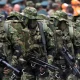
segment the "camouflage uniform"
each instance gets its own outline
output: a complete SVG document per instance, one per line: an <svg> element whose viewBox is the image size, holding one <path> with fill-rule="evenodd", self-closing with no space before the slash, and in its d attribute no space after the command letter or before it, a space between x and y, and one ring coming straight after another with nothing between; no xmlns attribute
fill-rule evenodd
<svg viewBox="0 0 80 80"><path fill-rule="evenodd" d="M23 35L22 31L23 27L21 24L22 20L22 17L20 13L16 12L11 12L8 18L7 19L9 20L5 21L4 27L5 27L6 34L7 32L7 37L10 43L10 44L13 48L14 49L14 46L17 45L21 45L21 48L23 48L23 46L24 46L22 42L23 40ZM12 52L13 54L11 55L14 55L14 50ZM15 56L17 55L16 53Z"/></svg>
<svg viewBox="0 0 80 80"><path fill-rule="evenodd" d="M3 25L4 23L4 16L0 14L0 57L1 59L1 54L7 57L7 41L5 35L6 35L4 29ZM4 65L3 67L1 64L0 62L0 79L2 80L3 74L3 69Z"/></svg>
<svg viewBox="0 0 80 80"><path fill-rule="evenodd" d="M36 9L31 7L28 7L24 9L23 13L26 18L28 18L27 25L25 26L28 26L24 29L23 30L25 36L27 33L28 38L26 40L26 36L25 39L26 43L25 41L26 45L26 53L24 54L23 55L24 58L26 59L26 58L29 54L33 54L34 55L38 58L42 59L41 55L42 56L44 56L45 57L43 53L44 53L43 46L42 47L43 44L41 38L41 36L39 28L38 21L42 23L43 27L44 35L45 33L46 43L47 51L49 56L48 57L48 61L49 61L53 60L52 56L49 55L52 55L52 51L54 46L53 42L54 44L53 40L54 42L53 37L53 33L49 27L47 27L47 25L44 20L40 20L38 19L39 15L37 18L37 10ZM31 80L35 77L30 74L26 72L24 72L21 78L21 80L26 80L24 79L29 80ZM38 80L48 80L48 76L46 76L42 77L40 73L39 75L36 70L36 74L38 74L37 77ZM32 21L34 24L31 26L29 22L29 20L34 20L35 22ZM32 27L35 23L36 25L36 21L37 23L38 24L33 27ZM28 71L28 69L29 69L31 68L27 66L29 65L26 65Z"/></svg>
<svg viewBox="0 0 80 80"><path fill-rule="evenodd" d="M11 12L9 16L5 22L4 24L4 28L7 35L7 39L9 43L8 42L9 50L8 59L10 64L18 68L20 67L19 63L18 62L18 58L22 53L23 51L23 54L25 50L24 49L23 39L23 35L22 30L23 28L21 24L22 20L22 17L20 13L16 12ZM9 78L11 77L10 75ZM19 51L20 51L20 52L19 53ZM4 78L4 80L5 80L5 79Z"/></svg>
<svg viewBox="0 0 80 80"><path fill-rule="evenodd" d="M79 33L80 31L80 15L79 15L77 16L76 17L75 27L78 31ZM80 60L80 54L79 51L76 55L76 59L78 59L78 63L80 67L80 62L79 64Z"/></svg>
<svg viewBox="0 0 80 80"><path fill-rule="evenodd" d="M55 44L56 42L55 47L56 47L55 50L56 54L55 55L54 62L55 60L54 64L56 64L60 66L61 64L61 66L65 66L65 61L60 61L62 62L56 60L59 58L59 60L64 60L64 58L60 55L60 51L64 45L65 44L68 48L72 56L75 57L76 54L80 53L78 48L80 47L80 32L78 32L78 30L74 28L74 25L73 27L71 22L67 20L67 14L61 11L57 11L53 16L53 20L56 22L54 24L57 29L56 28L54 32ZM66 75L68 75L69 72L66 66L65 69L67 69L68 72L66 73L65 78L64 76L63 79L66 78ZM72 79L75 78L70 75L68 78L68 80L70 80L71 77ZM65 74L64 72L63 74Z"/></svg>
<svg viewBox="0 0 80 80"><path fill-rule="evenodd" d="M7 57L10 64L12 63L12 57L13 55L11 47L12 45L10 41L8 39L9 37L11 39L14 31L16 34L16 30L13 30L15 29L11 27L10 22L12 21L9 20L7 21L5 21L4 26L5 30L7 34L6 37L7 37L8 43L8 53ZM12 72L8 73L6 76L4 73L5 77L4 75L3 80L7 80L5 79L9 80L10 76L11 78ZM6 27L5 25L6 23ZM9 22L8 23L8 21L9 21ZM8 30L9 30L9 31L8 32ZM11 32L10 33L10 31L11 31Z"/></svg>
<svg viewBox="0 0 80 80"><path fill-rule="evenodd" d="M14 16L13 18L16 17L16 19L15 20L11 20L11 24L13 28L17 30L17 36L19 38L19 42L18 43L21 45L22 49L24 51L24 44L23 43L24 42L24 38L23 38L23 32L22 32L22 29L25 27L25 24L23 24L23 21L24 19L23 19L24 18L21 13L18 13L18 12L12 12L8 18ZM16 19L17 19L17 20ZM15 40L14 40L15 41Z"/></svg>
<svg viewBox="0 0 80 80"><path fill-rule="evenodd" d="M76 29L80 31L80 22L79 24L80 20L80 15L78 16L77 17L77 18L75 22L75 26L76 25L75 27L78 28Z"/></svg>
<svg viewBox="0 0 80 80"><path fill-rule="evenodd" d="M4 56L5 57L6 57L8 61L9 56L8 58L8 42L4 28L3 24L4 26L4 16L2 15L0 15L0 58L4 59L5 60ZM2 66L0 62L0 79L3 80L4 76L5 78L4 72L4 68L7 66ZM3 58L2 56L3 54ZM2 55L1 56L1 54L2 54ZM7 79L6 78L6 80L7 80Z"/></svg>

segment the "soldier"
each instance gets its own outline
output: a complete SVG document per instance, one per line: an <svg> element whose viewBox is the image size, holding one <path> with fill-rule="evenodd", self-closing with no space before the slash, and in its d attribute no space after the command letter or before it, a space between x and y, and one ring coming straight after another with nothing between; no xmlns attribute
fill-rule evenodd
<svg viewBox="0 0 80 80"><path fill-rule="evenodd" d="M23 30L22 21L22 17L20 13L16 12L11 12L9 16L5 22L4 24L4 28L7 35L7 39L9 43L8 48L9 46L9 52L7 58L8 56L8 59L9 63L13 65L14 66L19 69L20 67L19 68L20 64L19 66L18 61L19 56L23 53L21 52L25 53L22 51L26 51L24 49L24 43L21 41L25 40L23 38L22 28ZM11 77L10 75L9 78Z"/></svg>
<svg viewBox="0 0 80 80"><path fill-rule="evenodd" d="M10 45L12 47L14 43L17 44L17 39L20 38L21 35L20 33L21 32L22 26L19 23L20 23L20 21L19 18L22 18L20 17L20 13L17 12L11 12L8 18L7 18L7 20L5 21L4 27L7 34L7 37L10 43ZM12 36L16 35L15 37ZM12 50L12 53L13 53L13 50ZM18 34L20 34L20 36ZM10 48L10 49L12 49ZM15 34L14 33L15 33ZM18 35L18 36L17 35ZM13 55L13 54L12 54Z"/></svg>
<svg viewBox="0 0 80 80"><path fill-rule="evenodd" d="M54 25L55 23L55 27L57 27L57 30L56 28L54 32L55 44L55 51L56 53L54 57L54 63L61 67L61 68L65 70L62 75L62 78L62 79L66 79L70 80L68 79L73 79L75 78L71 75L70 75L67 73L70 73L67 66L66 65L66 64L63 57L61 56L60 52L63 47L66 46L70 52L70 53L74 58L76 54L80 53L79 50L80 44L79 39L80 41L80 34L70 23L72 22L68 22L67 15L67 14L61 11L57 11L53 16L53 18L55 22ZM67 78L68 75L70 76ZM64 76L65 74L65 77L63 77Z"/></svg>
<svg viewBox="0 0 80 80"><path fill-rule="evenodd" d="M2 55L7 56L7 44L6 46L7 41L5 35L6 35L4 29L3 25L4 23L4 15L0 14L0 58L2 58L1 54ZM0 64L0 79L2 80L3 74L3 66L1 65L1 61Z"/></svg>
<svg viewBox="0 0 80 80"><path fill-rule="evenodd" d="M27 35L28 37L27 39L25 36L25 41L26 47L25 45L26 51L24 55L23 53L23 58L26 59L28 55L32 54L38 58L42 60L46 61L48 57L48 61L52 62L53 58L52 54L53 52L53 45L54 47L53 41L54 41L52 37L53 37L53 33L49 27L48 28L46 24L43 19L43 21L38 20L40 19L37 20L37 10L35 8L31 7L28 7L24 9L23 14L24 15L26 19L25 18L26 22L26 27L27 28L23 29L24 35ZM48 78L48 72L45 73L44 70L46 70L40 67L40 69L37 69L41 72L39 73L37 70L35 74L34 73L31 69L33 67L29 65L26 65L26 69L24 69L24 72L21 78L21 80L26 80L24 79L29 80L34 80L38 79L39 80L47 80ZM42 33L44 37L44 43L43 40ZM35 79L35 76L37 76L37 78ZM41 26L42 28L42 29L40 28ZM33 74L28 74L31 73Z"/></svg>
<svg viewBox="0 0 80 80"><path fill-rule="evenodd" d="M76 18L75 27L80 33L80 15L76 16L73 17ZM76 55L77 60L78 59L79 62L80 60L80 53L79 53L77 54ZM79 65L80 67L80 62Z"/></svg>
<svg viewBox="0 0 80 80"><path fill-rule="evenodd" d="M0 14L0 58L5 59L7 57L8 58L8 41L6 37L6 34L3 25L4 25L4 16L2 14ZM9 74L10 70L8 70L8 69L6 70L6 68L5 68L6 66L2 66L2 64L0 63L1 65L0 65L0 78L2 80L5 76L4 74L6 74L7 75L8 74L8 75L11 75ZM4 72L4 69L5 69L5 72ZM8 77L6 79L7 80ZM7 71L8 70L8 71Z"/></svg>

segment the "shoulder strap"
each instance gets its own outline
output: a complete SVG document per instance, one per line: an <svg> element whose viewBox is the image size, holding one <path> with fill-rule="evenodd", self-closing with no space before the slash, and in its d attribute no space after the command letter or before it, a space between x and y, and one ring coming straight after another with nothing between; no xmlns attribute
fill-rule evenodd
<svg viewBox="0 0 80 80"><path fill-rule="evenodd" d="M69 26L69 34L72 40L73 38L74 34L73 36L74 32L73 26Z"/></svg>
<svg viewBox="0 0 80 80"><path fill-rule="evenodd" d="M43 56L44 54L47 59L47 54L46 45L46 41L43 29L43 25L42 22L39 21L38 23L40 32L42 39L42 41L44 49L44 53Z"/></svg>
<svg viewBox="0 0 80 80"><path fill-rule="evenodd" d="M72 45L72 56L74 56L74 27L73 26L69 26L69 33L71 40L73 44Z"/></svg>

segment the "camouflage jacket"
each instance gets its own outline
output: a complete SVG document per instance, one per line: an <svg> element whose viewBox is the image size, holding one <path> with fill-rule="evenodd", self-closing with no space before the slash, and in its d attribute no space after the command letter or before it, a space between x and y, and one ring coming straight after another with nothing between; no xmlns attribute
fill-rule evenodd
<svg viewBox="0 0 80 80"><path fill-rule="evenodd" d="M15 59L17 59L17 55L19 54L15 53L17 54L13 54L16 52L14 51L18 49L14 47L17 46L21 47L20 48L20 52L21 50L24 54L25 49L24 48L24 43L23 38L22 27L20 23L18 22L16 21L18 20L7 20L6 22L5 20L4 28L7 35L8 43L9 46L10 44L10 53L12 53L11 58L12 56L11 60L13 60L11 62L13 66L15 63L15 66L18 62L19 61ZM9 55L10 57L10 54ZM21 55L21 54L20 53L20 55Z"/></svg>
<svg viewBox="0 0 80 80"><path fill-rule="evenodd" d="M24 38L25 42L25 46L26 44L25 48L26 46L26 54L24 55L27 55L29 53L37 54L39 56L43 55L44 51L43 49L43 45L40 32L39 27L38 25L36 28L37 29L31 30L30 31L27 27L24 29L23 30L25 37L24 36L25 40ZM46 39L46 46L48 53L52 48L53 50L54 44L53 33L49 27L48 27L44 21L44 24L42 20L44 34ZM27 37L26 38L26 36L27 36Z"/></svg>

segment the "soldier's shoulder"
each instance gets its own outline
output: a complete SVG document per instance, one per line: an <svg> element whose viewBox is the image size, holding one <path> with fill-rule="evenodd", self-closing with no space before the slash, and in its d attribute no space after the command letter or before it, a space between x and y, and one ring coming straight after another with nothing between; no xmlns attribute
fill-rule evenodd
<svg viewBox="0 0 80 80"><path fill-rule="evenodd" d="M44 31L48 29L48 28L47 24L45 20L39 20L38 23L42 24L43 28Z"/></svg>
<svg viewBox="0 0 80 80"><path fill-rule="evenodd" d="M12 22L12 20L8 20L4 22L4 28L9 32L14 33L18 31L14 28L13 27L11 24Z"/></svg>
<svg viewBox="0 0 80 80"><path fill-rule="evenodd" d="M45 21L46 20L41 21L42 23L44 32L46 32L48 34L53 35L53 33L51 29L47 24Z"/></svg>

